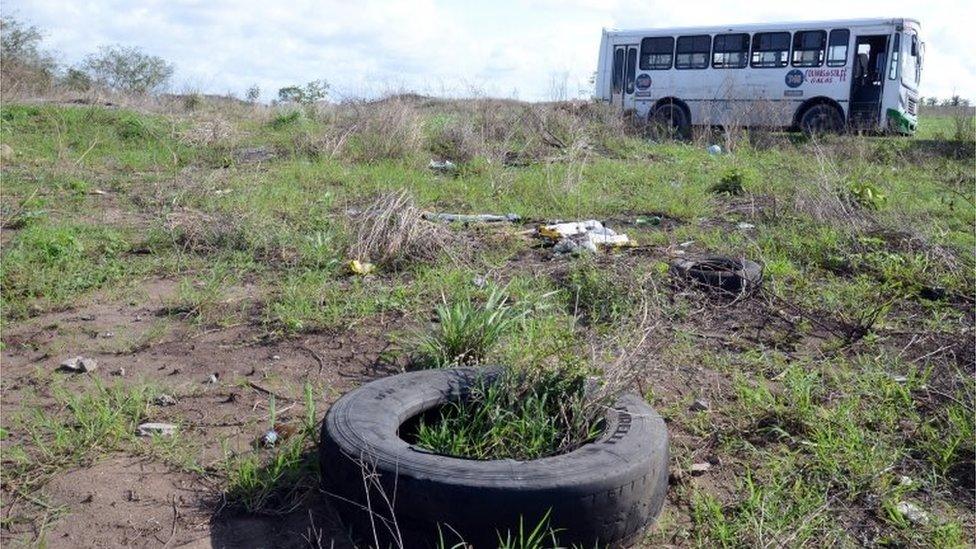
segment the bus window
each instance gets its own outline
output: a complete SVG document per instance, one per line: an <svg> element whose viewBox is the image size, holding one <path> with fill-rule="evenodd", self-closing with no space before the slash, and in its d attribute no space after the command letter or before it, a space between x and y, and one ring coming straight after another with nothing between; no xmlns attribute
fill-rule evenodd
<svg viewBox="0 0 976 549"><path fill-rule="evenodd" d="M749 53L749 35L745 33L736 33L734 34L721 34L715 36L713 45L712 62L712 68L742 68L746 67Z"/></svg>
<svg viewBox="0 0 976 549"><path fill-rule="evenodd" d="M641 70L667 70L671 68L672 64L674 49L674 37L657 37L655 38L644 38L641 42L640 61L639 65Z"/></svg>
<svg viewBox="0 0 976 549"><path fill-rule="evenodd" d="M826 31L800 31L795 33L793 39L793 44L792 65L796 67L817 67L821 66L823 62L826 39Z"/></svg>
<svg viewBox="0 0 976 549"><path fill-rule="evenodd" d="M788 63L790 47L790 32L772 32L770 33L757 33L753 35L752 44L752 55L751 66L754 68L768 68L785 67Z"/></svg>
<svg viewBox="0 0 976 549"><path fill-rule="evenodd" d="M894 39L890 58L888 75L889 79L894 80L898 78L898 73L900 54L900 39L901 33L897 32L894 35Z"/></svg>
<svg viewBox="0 0 976 549"><path fill-rule="evenodd" d="M905 69L903 75L910 75L914 77L914 82L917 86L920 80L921 66L921 53L917 34L911 33L911 44L910 55L906 58Z"/></svg>
<svg viewBox="0 0 976 549"><path fill-rule="evenodd" d="M848 29L835 29L830 31L828 46L827 61L827 66L834 67L845 66L847 61L847 55L850 33Z"/></svg>
<svg viewBox="0 0 976 549"><path fill-rule="evenodd" d="M637 48L635 47L628 48L625 81L625 93L630 94L634 93L635 81L635 76L637 61Z"/></svg>
<svg viewBox="0 0 976 549"><path fill-rule="evenodd" d="M623 48L615 48L612 72L612 93L617 94L621 93L623 80L623 71L624 57L625 53Z"/></svg>
<svg viewBox="0 0 976 549"><path fill-rule="evenodd" d="M711 49L711 37L708 35L695 35L691 36L682 36L677 39L676 46L675 69L703 69L707 68L709 64L708 59Z"/></svg>

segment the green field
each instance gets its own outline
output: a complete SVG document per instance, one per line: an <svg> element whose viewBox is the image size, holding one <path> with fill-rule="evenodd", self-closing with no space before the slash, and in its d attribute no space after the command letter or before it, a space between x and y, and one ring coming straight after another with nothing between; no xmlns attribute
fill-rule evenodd
<svg viewBox="0 0 976 549"><path fill-rule="evenodd" d="M440 100L408 97L313 110L208 102L136 108L5 103L0 110L2 239L3 419L3 541L32 545L51 541L83 509L50 486L59 475L137 455L175 474L203 480L220 499L205 511L215 532L224 516L302 516L316 498L315 426L338 395L361 381L337 381L336 373L361 359L393 371L408 368L437 305L484 301L496 287L526 314L482 359L532 368L581 367L598 371L623 351L641 313L652 318L651 344L639 351L640 374L632 385L666 418L671 433L672 483L664 513L642 542L647 546L861 546L967 547L974 543L974 335L976 208L972 117L922 116L917 136L804 136L765 132L703 132L690 142L652 142L593 105ZM362 213L380 196L402 191L420 211L519 214L520 224L428 225L432 243L391 262L356 256ZM764 265L763 292L731 301L679 285L668 273L668 260L700 253L750 258ZM637 246L580 257L558 257L531 234L539 222L597 219L635 239ZM184 404L212 390L202 383L210 371L189 360L171 377L145 365L178 361L205 347L221 365L219 389L240 395L229 415L242 423L229 429L198 426L206 403ZM269 405L300 427L288 443L269 450L247 445L276 419ZM106 367L83 377L53 373L59 361L81 353L126 370L123 376ZM256 383L239 357L289 356L287 350L309 362L300 368L270 366ZM177 440L133 437L135 423L162 416L182 426ZM84 328L78 317L137 314L138 324L123 319L104 329ZM373 260L378 269L367 277L348 272L350 259ZM434 173L427 161L448 158L459 166L455 173ZM153 401L161 393L174 394L181 404L165 411ZM272 403L253 384L292 398ZM332 341L347 341L348 354L332 353ZM341 527L324 533L343 546ZM709 401L706 411L689 409L697 398ZM924 511L923 517L904 512L907 503ZM363 377L382 375L363 366Z"/></svg>

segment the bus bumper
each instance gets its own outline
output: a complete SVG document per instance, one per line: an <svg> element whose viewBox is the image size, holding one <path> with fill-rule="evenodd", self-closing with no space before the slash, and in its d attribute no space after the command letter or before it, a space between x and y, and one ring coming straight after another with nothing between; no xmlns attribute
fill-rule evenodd
<svg viewBox="0 0 976 549"><path fill-rule="evenodd" d="M889 131L904 134L912 134L916 131L917 125L917 118L890 107L887 111L887 127Z"/></svg>

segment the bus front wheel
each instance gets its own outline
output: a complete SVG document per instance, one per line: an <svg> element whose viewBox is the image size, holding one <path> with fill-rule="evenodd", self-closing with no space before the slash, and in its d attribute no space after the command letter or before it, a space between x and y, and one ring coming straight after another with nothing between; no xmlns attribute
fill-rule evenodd
<svg viewBox="0 0 976 549"><path fill-rule="evenodd" d="M842 113L836 107L826 104L818 104L810 107L803 113L800 119L800 127L803 132L808 135L818 135L828 133L839 133L843 130L844 122Z"/></svg>
<svg viewBox="0 0 976 549"><path fill-rule="evenodd" d="M666 103L660 105L653 110L650 117L650 122L652 133L655 137L666 137L671 138L675 137L686 138L690 135L690 120L685 111L679 106L673 103Z"/></svg>

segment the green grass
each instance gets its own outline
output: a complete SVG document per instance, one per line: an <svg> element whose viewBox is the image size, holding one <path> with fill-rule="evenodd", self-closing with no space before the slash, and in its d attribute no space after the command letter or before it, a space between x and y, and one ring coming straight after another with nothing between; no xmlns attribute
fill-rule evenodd
<svg viewBox="0 0 976 549"><path fill-rule="evenodd" d="M496 381L485 380L474 387L466 398L446 405L428 418L421 418L413 436L416 445L440 454L484 460L495 459L530 460L569 451L595 438L601 431L599 414L592 414L593 408L603 409L586 400L584 391L586 383L585 370L556 369L539 371L508 369Z"/></svg>
<svg viewBox="0 0 976 549"><path fill-rule="evenodd" d="M374 329L418 361L438 366L469 362L507 364L521 371L581 371L616 352L617 331L635 321L636 304L654 293L655 349L645 358L647 376L665 383L642 387L670 421L677 467L714 452L731 474L675 487L668 507L677 517L651 540L679 545L718 546L869 544L948 546L972 544L972 498L964 483L973 461L973 394L969 349L975 265L973 141L956 139L956 119L923 115L917 137L834 136L818 141L781 137L772 147L735 143L731 154L708 155L705 142L649 143L591 119L544 112L548 131L564 141L582 135L587 147L551 148L514 108L476 104L417 108L416 117L382 119L389 125L416 118L421 141L387 149L381 137L359 133L333 156L331 140L345 130L329 115L199 107L193 117L91 107L4 105L0 109L0 140L14 151L3 163L0 304L5 331L46 313L79 306L96 293L104 300L152 275L179 281L178 292L164 304L166 327L201 329L247 324L271 340L306 333ZM257 512L279 512L299 503L317 479L310 429L277 447L231 452L218 466L202 468L187 456L191 437L142 444L132 438L132 424L144 415L148 389L131 386L52 392L58 413L38 416L33 402L5 416L5 468L24 490L34 489L49 472L114 452L146 453L218 480L234 505ZM350 210L362 210L380 194L406 189L422 210L464 213L517 213L532 221L598 218L638 239L642 249L582 260L553 260L521 226L450 227L457 244L435 260L363 278L345 272L352 232ZM474 456L541 455L558 443L560 427L544 421L561 394L545 379L523 400L486 389L478 400L444 409L446 416L425 426L433 448ZM766 294L738 304L718 304L668 283L665 261L681 252L743 255L764 263ZM701 370L719 387L712 412L688 413L691 395L668 393L668 382L681 386ZM431 155L464 156L457 176L434 175L425 166ZM927 526L908 523L896 510L901 501L914 501L935 517ZM240 147L268 147L278 156L259 165L239 163L233 153ZM192 137L204 113L229 127L227 136ZM637 217L662 215L661 226L630 226ZM511 149L528 164L509 167L499 160ZM826 331L822 325L856 327L856 338ZM748 314L769 316L759 335ZM921 297L931 288L945 290L946 300ZM119 352L137 351L143 342L120 343Z"/></svg>

